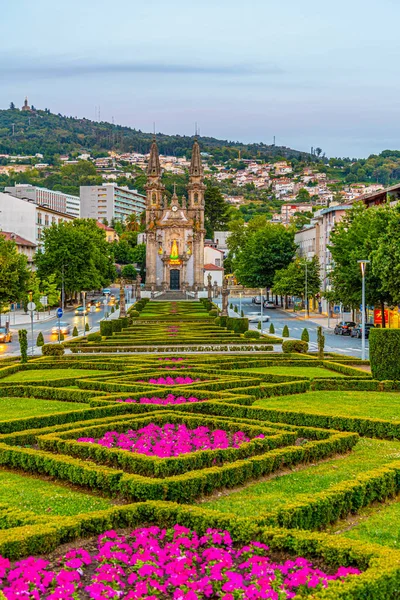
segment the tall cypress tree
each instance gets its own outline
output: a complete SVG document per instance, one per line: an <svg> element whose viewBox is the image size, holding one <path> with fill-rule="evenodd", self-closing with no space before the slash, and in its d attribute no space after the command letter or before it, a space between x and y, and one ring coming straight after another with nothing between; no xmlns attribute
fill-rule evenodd
<svg viewBox="0 0 400 600"><path fill-rule="evenodd" d="M207 237L212 238L215 230L224 230L226 227L229 219L228 214L229 210L229 206L223 197L222 194L217 186L211 184L207 184L204 197L205 199L205 224Z"/></svg>

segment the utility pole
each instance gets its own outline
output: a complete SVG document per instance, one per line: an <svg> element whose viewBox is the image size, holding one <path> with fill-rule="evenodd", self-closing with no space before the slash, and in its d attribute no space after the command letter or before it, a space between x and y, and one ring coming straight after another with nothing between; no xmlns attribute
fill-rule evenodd
<svg viewBox="0 0 400 600"><path fill-rule="evenodd" d="M367 264L371 261L367 260L359 260L358 262L360 265L362 277L362 302L361 306L362 316L362 360L365 360L365 303L365 273Z"/></svg>

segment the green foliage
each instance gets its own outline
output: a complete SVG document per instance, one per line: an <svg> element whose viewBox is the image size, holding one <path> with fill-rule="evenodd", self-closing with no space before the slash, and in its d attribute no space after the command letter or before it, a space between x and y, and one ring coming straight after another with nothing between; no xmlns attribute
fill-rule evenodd
<svg viewBox="0 0 400 600"><path fill-rule="evenodd" d="M307 328L304 328L301 335L301 340L308 343L310 341L309 338L309 333Z"/></svg>
<svg viewBox="0 0 400 600"><path fill-rule="evenodd" d="M217 309L213 309L208 312L210 313L208 313L210 317L217 317L218 315L218 311Z"/></svg>
<svg viewBox="0 0 400 600"><path fill-rule="evenodd" d="M285 324L283 328L282 335L282 337L289 337L289 329L287 325Z"/></svg>
<svg viewBox="0 0 400 600"><path fill-rule="evenodd" d="M248 330L243 334L245 338L252 339L259 339L261 334L260 333L259 331L252 330Z"/></svg>
<svg viewBox="0 0 400 600"><path fill-rule="evenodd" d="M44 241L44 251L36 255L37 272L40 279L48 278L52 274L56 275L57 285L61 288L62 272L64 270L64 278L65 290L70 293L79 292L83 290L99 289L109 284L115 276L111 246L106 240L105 232L98 227L93 219L77 219L72 222L63 222L45 229L43 233Z"/></svg>
<svg viewBox="0 0 400 600"><path fill-rule="evenodd" d="M62 332L60 332L59 337L60 341L64 341L65 338L65 334Z"/></svg>
<svg viewBox="0 0 400 600"><path fill-rule="evenodd" d="M269 328L269 333L271 334L275 334L275 330L274 325L271 321Z"/></svg>
<svg viewBox="0 0 400 600"><path fill-rule="evenodd" d="M72 335L73 337L77 337L79 334L78 330L76 326L76 324L73 329Z"/></svg>
<svg viewBox="0 0 400 600"><path fill-rule="evenodd" d="M113 313L115 312L115 308L112 304L110 312Z"/></svg>
<svg viewBox="0 0 400 600"><path fill-rule="evenodd" d="M236 313L240 312L238 311L238 307L235 303L234 308L234 312Z"/></svg>
<svg viewBox="0 0 400 600"><path fill-rule="evenodd" d="M44 345L44 337L42 332L39 332L36 342L36 346L40 347Z"/></svg>
<svg viewBox="0 0 400 600"><path fill-rule="evenodd" d="M16 244L13 240L6 240L4 236L0 234L0 313L7 309L10 303L25 299L30 272L27 266L27 261L26 257L18 252Z"/></svg>
<svg viewBox="0 0 400 600"><path fill-rule="evenodd" d="M310 260L306 260L298 258L289 264L287 268L276 272L273 283L273 289L275 293L284 296L289 295L305 297L306 275L306 264L307 266L307 289L308 297L316 295L320 290L321 285L319 259L315 257Z"/></svg>
<svg viewBox="0 0 400 600"><path fill-rule="evenodd" d="M21 359L21 363L27 363L28 361L28 357L27 353L28 345L27 330L23 329L18 331L19 343L20 347Z"/></svg>
<svg viewBox="0 0 400 600"><path fill-rule="evenodd" d="M132 280L136 279L137 275L137 271L135 267L131 264L127 264L122 268L121 272L122 278Z"/></svg>
<svg viewBox="0 0 400 600"><path fill-rule="evenodd" d="M294 235L292 230L286 228L280 224L266 223L263 227L255 231L246 228L242 245L238 249L238 253L234 261L234 267L237 277L241 284L252 287L272 287L274 276L276 271L287 267L292 260L295 252Z"/></svg>
<svg viewBox="0 0 400 600"><path fill-rule="evenodd" d="M262 330L262 324L260 320L257 325L257 329L260 330Z"/></svg>
<svg viewBox="0 0 400 600"><path fill-rule="evenodd" d="M132 318L138 318L140 315L139 311L135 310L131 310L130 309L129 314Z"/></svg>
<svg viewBox="0 0 400 600"><path fill-rule="evenodd" d="M105 336L108 337L112 336L113 332L113 328L112 321L108 321L104 320L100 322L100 330L101 336Z"/></svg>
<svg viewBox="0 0 400 600"><path fill-rule="evenodd" d="M380 299L382 305L382 297L388 304L400 304L400 276L397 268L393 268L393 265L398 265L400 260L400 251L399 247L400 231L400 207L398 204L384 211L375 209L378 217L382 217L381 213L383 212L383 217L379 224L381 225L380 234L375 251L372 245L372 239L370 242L372 251L369 258L372 259L372 265L368 265L367 269L372 266L373 277L379 281L380 287L379 291L382 295ZM365 286L368 294L368 279ZM366 302L368 305L368 298Z"/></svg>
<svg viewBox="0 0 400 600"><path fill-rule="evenodd" d="M247 331L248 331L249 327L248 319L247 318L243 318L227 317L226 326L228 330L232 330L236 333L243 333Z"/></svg>
<svg viewBox="0 0 400 600"><path fill-rule="evenodd" d="M292 353L296 352L301 353L307 353L308 351L308 344L306 341L298 340L287 340L282 343L282 349L284 353Z"/></svg>
<svg viewBox="0 0 400 600"><path fill-rule="evenodd" d="M243 308L241 311L241 316L243 319L245 315L244 314Z"/></svg>
<svg viewBox="0 0 400 600"><path fill-rule="evenodd" d="M389 380L400 381L400 329L381 329L377 328L370 331L369 344L371 369L373 378L379 380Z"/></svg>
<svg viewBox="0 0 400 600"><path fill-rule="evenodd" d="M61 344L46 344L42 346L42 354L45 356L63 356L65 352L64 346Z"/></svg>
<svg viewBox="0 0 400 600"><path fill-rule="evenodd" d="M324 357L325 337L323 333L323 329L320 325L317 329L317 335L318 353L318 357L319 359L323 359Z"/></svg>
<svg viewBox="0 0 400 600"><path fill-rule="evenodd" d="M85 332L86 332L90 331L90 327L88 322L86 322L85 325Z"/></svg>
<svg viewBox="0 0 400 600"><path fill-rule="evenodd" d="M90 342L95 342L100 341L102 340L102 336L100 332L93 332L95 333L90 333L87 337L87 341Z"/></svg>
<svg viewBox="0 0 400 600"><path fill-rule="evenodd" d="M230 309L233 310L233 303L231 302L229 306Z"/></svg>
<svg viewBox="0 0 400 600"><path fill-rule="evenodd" d="M225 231L228 220L229 205L225 200L218 187L212 184L207 179L207 184L204 196L205 206L205 224L207 237L212 238L215 230L220 231Z"/></svg>

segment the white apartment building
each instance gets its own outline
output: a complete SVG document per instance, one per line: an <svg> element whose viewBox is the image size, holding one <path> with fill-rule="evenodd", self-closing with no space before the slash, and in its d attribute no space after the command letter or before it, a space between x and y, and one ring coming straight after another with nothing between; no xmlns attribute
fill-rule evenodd
<svg viewBox="0 0 400 600"><path fill-rule="evenodd" d="M14 186L5 187L5 191L16 198L24 199L32 201L39 205L45 205L51 209L62 213L66 213L74 217L79 218L80 216L80 198L66 193L30 185L31 184L17 184Z"/></svg>
<svg viewBox="0 0 400 600"><path fill-rule="evenodd" d="M39 248L43 245L43 230L53 224L58 224L64 221L73 221L74 217L65 213L54 210L45 206L41 206L32 201L17 198L13 197L6 193L0 193L0 229L6 232L10 232L34 244Z"/></svg>
<svg viewBox="0 0 400 600"><path fill-rule="evenodd" d="M121 187L113 183L104 183L103 185L93 186L80 186L81 218L93 218L100 222L106 219L110 224L112 220L123 222L132 214L140 215L146 209L146 197L135 190L131 190L125 186Z"/></svg>

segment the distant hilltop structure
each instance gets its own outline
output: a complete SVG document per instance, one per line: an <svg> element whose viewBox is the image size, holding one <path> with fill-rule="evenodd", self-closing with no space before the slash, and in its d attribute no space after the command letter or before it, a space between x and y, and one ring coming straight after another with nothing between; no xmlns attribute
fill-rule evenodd
<svg viewBox="0 0 400 600"><path fill-rule="evenodd" d="M23 105L21 109L23 111L27 111L31 112L32 110L28 103L28 98L26 97Z"/></svg>

